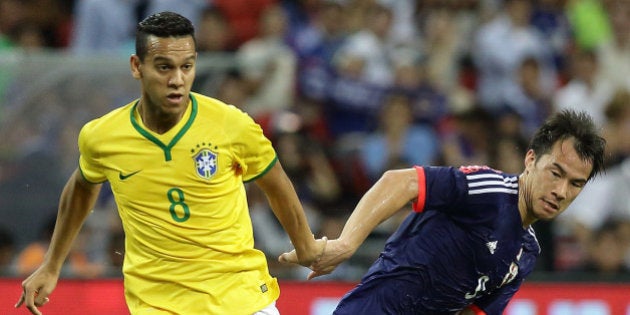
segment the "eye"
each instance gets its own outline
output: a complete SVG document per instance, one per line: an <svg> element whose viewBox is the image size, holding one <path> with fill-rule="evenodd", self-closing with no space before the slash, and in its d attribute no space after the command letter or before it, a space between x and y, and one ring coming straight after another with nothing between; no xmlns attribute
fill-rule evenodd
<svg viewBox="0 0 630 315"><path fill-rule="evenodd" d="M189 70L192 69L193 65L191 64L186 64L183 66L181 67L185 70Z"/></svg>
<svg viewBox="0 0 630 315"><path fill-rule="evenodd" d="M160 71L166 71L170 69L170 66L165 64L161 64L163 65L157 65L157 69Z"/></svg>
<svg viewBox="0 0 630 315"><path fill-rule="evenodd" d="M572 185L577 188L583 188L585 185L585 183L581 182L573 182Z"/></svg>
<svg viewBox="0 0 630 315"><path fill-rule="evenodd" d="M555 171L552 170L551 172L554 177L556 178L560 178L561 176L559 172Z"/></svg>

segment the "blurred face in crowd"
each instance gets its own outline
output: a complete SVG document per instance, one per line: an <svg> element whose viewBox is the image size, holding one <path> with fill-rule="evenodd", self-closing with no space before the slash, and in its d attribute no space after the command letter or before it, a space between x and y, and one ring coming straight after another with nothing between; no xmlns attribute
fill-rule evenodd
<svg viewBox="0 0 630 315"><path fill-rule="evenodd" d="M526 155L524 176L522 177L519 207L525 227L538 220L551 220L563 212L582 190L588 179L592 169L592 163L582 160L574 148L574 138L556 141L550 152L538 156L533 150L529 150Z"/></svg>
<svg viewBox="0 0 630 315"><path fill-rule="evenodd" d="M192 36L172 37L165 37L149 36L147 40L149 41L147 53L143 61L137 55L131 56L131 63L132 75L141 82L142 90L142 97L140 106L144 106L146 110L163 117L181 117L186 109L189 99L189 95L195 76L195 68L196 56L195 43Z"/></svg>
<svg viewBox="0 0 630 315"><path fill-rule="evenodd" d="M532 5L529 0L510 0L506 2L506 11L511 18L512 22L517 26L525 26L529 25L529 23L532 11Z"/></svg>

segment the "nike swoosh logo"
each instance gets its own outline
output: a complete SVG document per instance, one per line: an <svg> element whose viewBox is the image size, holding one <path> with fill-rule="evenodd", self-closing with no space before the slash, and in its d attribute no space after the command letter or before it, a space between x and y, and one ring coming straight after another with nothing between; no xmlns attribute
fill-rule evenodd
<svg viewBox="0 0 630 315"><path fill-rule="evenodd" d="M121 172L119 172L119 178L120 180L124 180L140 172L142 170L137 170L139 171L131 172L133 173L124 174Z"/></svg>

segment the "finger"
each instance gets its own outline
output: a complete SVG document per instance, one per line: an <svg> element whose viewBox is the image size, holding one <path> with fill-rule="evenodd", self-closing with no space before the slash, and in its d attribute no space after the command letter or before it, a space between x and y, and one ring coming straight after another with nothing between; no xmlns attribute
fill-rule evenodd
<svg viewBox="0 0 630 315"><path fill-rule="evenodd" d="M332 270L333 272L335 268L333 267L334 268L329 268L321 270L315 270L309 273L308 277L307 275L307 280L310 280L314 278L332 273Z"/></svg>
<svg viewBox="0 0 630 315"><path fill-rule="evenodd" d="M24 303L26 307L32 314L41 315L41 314L35 305L35 299L38 295L40 293L36 290L25 289L23 294L25 298Z"/></svg>
<svg viewBox="0 0 630 315"><path fill-rule="evenodd" d="M25 303L26 307L32 314L37 315L41 315L41 312L38 310L37 306L39 306L40 305L36 305L35 300L37 296L37 292L34 292L36 293L30 295L30 299L29 297L29 294L27 294L26 302Z"/></svg>
<svg viewBox="0 0 630 315"><path fill-rule="evenodd" d="M42 315L42 313L38 310L36 306L32 305L28 305L26 306L32 314L37 315Z"/></svg>
<svg viewBox="0 0 630 315"><path fill-rule="evenodd" d="M36 297L34 302L35 306L40 307L44 305L49 302L49 298L47 297L43 297L39 296L41 297Z"/></svg>
<svg viewBox="0 0 630 315"><path fill-rule="evenodd" d="M25 301L25 297L24 292L23 292L20 297L18 301L15 305L15 308L19 308L24 302Z"/></svg>
<svg viewBox="0 0 630 315"><path fill-rule="evenodd" d="M298 262L297 255L294 249L293 251L281 254L278 259L279 262L286 263L292 263L297 264Z"/></svg>

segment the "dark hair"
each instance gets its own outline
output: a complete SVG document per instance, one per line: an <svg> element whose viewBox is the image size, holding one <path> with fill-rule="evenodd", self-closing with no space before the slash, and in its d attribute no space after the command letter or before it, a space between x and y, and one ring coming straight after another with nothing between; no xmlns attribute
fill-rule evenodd
<svg viewBox="0 0 630 315"><path fill-rule="evenodd" d="M591 117L583 111L579 112L572 110L562 110L548 118L546 122L537 130L532 139L529 146L536 154L537 158L551 151L552 146L558 141L573 138L575 142L574 147L576 151L582 160L592 163L592 170L589 175L588 180L603 171L604 165L604 161L605 139L600 136Z"/></svg>
<svg viewBox="0 0 630 315"><path fill-rule="evenodd" d="M142 61L147 53L147 38L152 35L159 37L175 37L192 36L196 47L196 42L194 34L194 27L189 19L177 13L165 11L165 12L157 13L149 16L142 21L138 23L136 33L135 53Z"/></svg>

